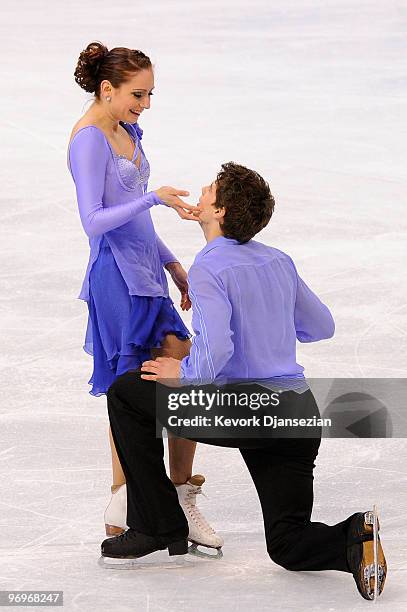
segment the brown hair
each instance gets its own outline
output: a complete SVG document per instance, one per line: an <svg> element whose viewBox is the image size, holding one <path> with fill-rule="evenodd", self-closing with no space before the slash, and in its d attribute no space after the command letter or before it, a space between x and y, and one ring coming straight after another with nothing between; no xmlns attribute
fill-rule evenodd
<svg viewBox="0 0 407 612"><path fill-rule="evenodd" d="M77 65L74 74L75 80L81 88L90 93L95 93L96 98L100 98L100 85L103 80L108 80L115 89L129 79L130 75L145 69L151 69L152 65L150 59L143 52L122 47L117 47L110 50L100 42L92 42L80 53Z"/></svg>
<svg viewBox="0 0 407 612"><path fill-rule="evenodd" d="M224 237L235 239L242 243L247 242L267 225L274 211L275 201L268 184L258 173L234 162L229 162L222 165L216 179L216 201L214 205L217 209L225 207L225 215L220 223Z"/></svg>

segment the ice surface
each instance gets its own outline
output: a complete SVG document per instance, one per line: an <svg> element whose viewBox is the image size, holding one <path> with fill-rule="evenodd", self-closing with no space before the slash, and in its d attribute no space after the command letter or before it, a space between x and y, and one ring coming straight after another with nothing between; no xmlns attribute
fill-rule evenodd
<svg viewBox="0 0 407 612"><path fill-rule="evenodd" d="M225 538L224 558L218 562L192 558L180 565L151 558L132 571L104 570L97 563L103 532L103 511L109 497L110 469L105 399L87 395L92 359L81 350L88 309L77 299L88 256L88 244L79 221L71 178L66 168L66 146L71 129L91 98L74 83L73 72L79 52L90 40L145 50L156 66L156 90L150 111L142 115L143 141L152 169L150 189L169 184L189 190L194 203L202 185L212 181L222 162L232 160L256 169L269 180L277 201L275 216L258 238L290 253L305 280L331 308L337 324L335 339L299 348L299 359L310 377L407 377L406 340L406 100L406 7L403 1L354 0L170 1L3 1L1 25L3 87L0 102L2 132L1 279L2 372L1 405L0 589L64 589L66 610L123 611L242 610L343 611L366 609L350 575L332 572L290 573L270 562L265 551L260 511L255 493L237 450L199 447L194 466L208 478L202 509ZM323 440L315 474L314 519L333 523L376 502L381 512L382 538L389 565L389 578L379 606L393 612L406 609L406 443L400 439L354 440ZM204 241L198 224L183 221L170 209L153 210L157 231L188 268ZM172 285L171 295L178 304L177 289Z"/></svg>

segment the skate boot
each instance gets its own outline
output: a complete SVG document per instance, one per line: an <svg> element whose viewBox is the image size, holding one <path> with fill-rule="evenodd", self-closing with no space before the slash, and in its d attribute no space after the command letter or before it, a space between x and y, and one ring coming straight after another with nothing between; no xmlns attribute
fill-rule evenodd
<svg viewBox="0 0 407 612"><path fill-rule="evenodd" d="M204 476L200 475L193 475L186 484L176 486L179 502L188 521L189 530L189 534L188 538L191 543L189 550L190 553L200 556L215 558L220 558L224 555L221 550L224 541L214 530L209 524L199 510L196 504L196 496L202 493L201 487L205 480ZM198 549L199 545L207 548L216 550L216 554L207 553Z"/></svg>
<svg viewBox="0 0 407 612"><path fill-rule="evenodd" d="M114 491L112 486L112 496L108 506L107 507L104 516L106 536L114 536L122 534L127 528L126 522L127 512L127 491L126 484L123 484Z"/></svg>
<svg viewBox="0 0 407 612"><path fill-rule="evenodd" d="M101 545L102 562L109 568L109 560L128 560L140 558L160 550L168 549L169 556L188 554L188 542L186 537L182 538L178 536L174 538L169 538L155 537L141 533L130 527L120 535L104 540Z"/></svg>
<svg viewBox="0 0 407 612"><path fill-rule="evenodd" d="M347 561L357 586L358 590L362 597L368 600L376 600L383 590L387 572L387 566L382 547L378 533L379 529L379 524L376 507L374 506L372 511L368 511L364 513L358 513L353 516L349 526L347 541Z"/></svg>

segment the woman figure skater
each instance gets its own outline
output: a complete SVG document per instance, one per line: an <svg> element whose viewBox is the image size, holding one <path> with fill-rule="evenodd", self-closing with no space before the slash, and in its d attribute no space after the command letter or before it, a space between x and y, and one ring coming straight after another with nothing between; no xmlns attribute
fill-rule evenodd
<svg viewBox="0 0 407 612"><path fill-rule="evenodd" d="M181 308L187 311L190 307L186 272L176 258L156 234L150 212L152 206L165 205L174 209L182 219L197 220L199 209L184 202L179 196L188 196L190 192L167 186L147 192L149 165L141 145L142 131L138 124L140 113L149 108L154 82L153 68L149 58L140 51L120 47L109 50L99 42L92 42L81 52L74 75L81 88L96 95L92 105L73 127L68 148L68 165L75 184L80 217L90 245L90 257L79 298L87 302L88 318L84 350L93 356L93 370L90 393L95 396L105 394L117 377L131 370L137 370L145 360L165 356L181 359L189 353L191 334L180 317L169 295L164 267L168 270L181 295ZM169 437L170 477L177 489L180 501L189 523L191 541L217 549L224 544L196 507L196 498L205 479L202 475L191 476L196 442ZM105 513L106 535L119 535L126 527L127 506L125 477L109 430L113 472L112 497Z"/></svg>

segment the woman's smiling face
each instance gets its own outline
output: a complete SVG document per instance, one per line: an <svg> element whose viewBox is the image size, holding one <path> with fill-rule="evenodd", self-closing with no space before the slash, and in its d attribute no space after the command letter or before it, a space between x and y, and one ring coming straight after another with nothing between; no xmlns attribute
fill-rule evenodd
<svg viewBox="0 0 407 612"><path fill-rule="evenodd" d="M137 122L140 115L144 110L150 108L150 98L153 94L154 84L154 75L152 70L145 69L130 76L128 80L120 85L118 88L114 88L108 80L101 83L101 94L102 100L109 96L111 100L108 104L109 111L120 120L129 123L133 123Z"/></svg>

